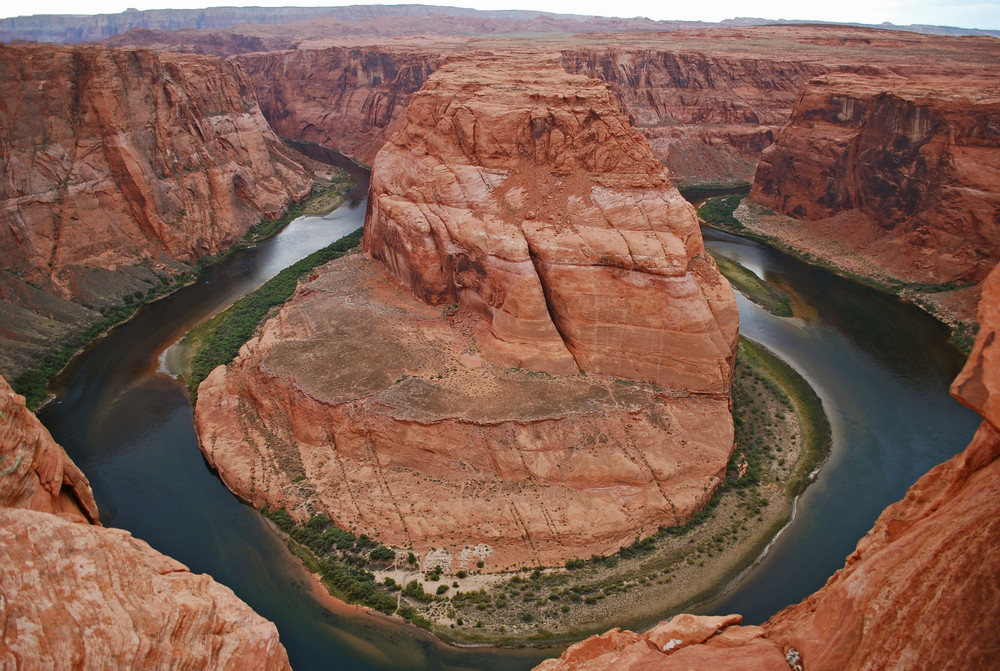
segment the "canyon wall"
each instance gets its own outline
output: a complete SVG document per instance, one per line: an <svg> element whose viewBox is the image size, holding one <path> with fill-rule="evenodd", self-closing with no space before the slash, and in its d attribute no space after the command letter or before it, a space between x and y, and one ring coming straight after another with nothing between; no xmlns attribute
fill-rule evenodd
<svg viewBox="0 0 1000 671"><path fill-rule="evenodd" d="M876 670L893 668L994 669L1000 638L991 616L1000 610L1000 420L1000 345L995 341L1000 324L1000 269L993 270L985 282L979 311L980 329L974 350L951 388L956 399L980 413L984 419L967 449L928 472L911 487L902 500L886 508L842 568L817 593L777 614L761 627L738 627L740 615L715 618L681 615L643 634L614 630L573 645L559 658L542 662L537 671L673 669L705 668L786 671L792 662L812 671Z"/></svg>
<svg viewBox="0 0 1000 671"><path fill-rule="evenodd" d="M370 165L379 149L400 128L411 96L441 64L443 56L430 50L386 47L332 47L327 49L282 51L242 55L234 59L244 68L253 84L262 112L279 135L331 147Z"/></svg>
<svg viewBox="0 0 1000 671"><path fill-rule="evenodd" d="M217 58L92 47L0 46L0 158L4 166L0 183L0 310L8 318L0 333L6 344L0 370L9 374L71 325L96 320L97 310L135 291L145 292L185 264L226 249L258 221L283 214L291 200L308 195L313 179L271 131L258 106L248 80L238 65Z"/></svg>
<svg viewBox="0 0 1000 671"><path fill-rule="evenodd" d="M751 181L761 151L772 143L774 134L788 119L793 104L804 82L828 69L829 65L799 60L793 57L776 58L763 54L750 57L727 53L716 45L717 52L659 48L596 47L571 49L562 51L562 63L569 72L600 78L609 85L634 126L645 135L658 158L669 168L672 180L685 184Z"/></svg>
<svg viewBox="0 0 1000 671"><path fill-rule="evenodd" d="M483 561L487 571L563 563L570 558L604 554L666 525L682 524L701 508L721 481L734 442L728 395L739 320L732 291L703 248L696 217L601 82L566 73L554 57L503 54L444 65L411 101L404 127L375 159L364 245L371 258L353 254L316 272L227 368L219 366L199 387L195 418L203 453L231 489L256 506L284 507L300 522L321 511L341 526L417 552L453 573Z"/></svg>
<svg viewBox="0 0 1000 671"><path fill-rule="evenodd" d="M4 668L140 668L289 669L288 661L273 624L258 616L229 590L205 575L194 575L182 564L161 554L123 530L99 527L97 507L87 479L8 385L0 377L0 605L0 665Z"/></svg>
<svg viewBox="0 0 1000 671"><path fill-rule="evenodd" d="M998 72L942 73L931 70L926 74L862 76L832 75L812 80L802 91L788 124L777 134L775 144L762 153L750 198L754 202L805 222L801 230L817 242L834 242L874 262L891 276L905 281L929 283L979 283L1000 259L1000 87L996 85Z"/></svg>

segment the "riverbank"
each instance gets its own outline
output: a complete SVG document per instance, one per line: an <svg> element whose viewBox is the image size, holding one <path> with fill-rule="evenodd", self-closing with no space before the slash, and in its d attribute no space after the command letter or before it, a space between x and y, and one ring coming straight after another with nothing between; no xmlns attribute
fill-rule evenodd
<svg viewBox="0 0 1000 671"><path fill-rule="evenodd" d="M204 269L238 251L255 245L274 236L293 220L314 210L336 203L333 209L343 203L344 195L353 185L343 170L332 167L329 177L317 178L310 196L296 203L292 203L284 216L273 220L264 220L249 229L245 235L221 254L203 257L193 264L179 264L184 268L177 275L159 277L159 284L150 285L146 291L128 294L120 304L109 306L102 310L102 318L61 342L52 342L53 351L32 366L25 369L10 382L14 390L25 397L28 408L35 411L53 398L47 389L49 381L68 365L75 355L92 342L106 335L110 330L132 318L142 307L168 296L197 281Z"/></svg>
<svg viewBox="0 0 1000 671"><path fill-rule="evenodd" d="M415 557L404 548L389 549L336 528L327 518L318 515L306 525L295 525L283 511L269 511L269 516L285 533L289 544L311 569L323 575L323 583L339 598L358 601L382 612L404 618L453 644L502 646L555 645L615 626L643 627L713 596L755 561L791 516L795 496L810 482L830 448L830 430L818 396L796 372L764 348L745 339L741 341L733 387L736 447L725 481L707 508L682 528L664 529L609 556L569 561L565 567L525 569L516 573L484 574L475 569L448 574L420 569Z"/></svg>
<svg viewBox="0 0 1000 671"><path fill-rule="evenodd" d="M819 238L808 229L805 222L769 210L737 195L712 197L699 206L699 215L708 225L733 234L759 241L801 260L857 282L895 296L920 308L949 327L952 333L952 342L963 354L968 354L978 328L975 316L980 292L978 286L959 286L951 284L930 285L903 281L887 274L881 266L830 238Z"/></svg>

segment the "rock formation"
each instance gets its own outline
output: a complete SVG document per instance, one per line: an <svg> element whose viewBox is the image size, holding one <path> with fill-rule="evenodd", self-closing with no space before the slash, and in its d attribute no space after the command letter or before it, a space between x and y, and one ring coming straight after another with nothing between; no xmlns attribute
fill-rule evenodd
<svg viewBox="0 0 1000 671"><path fill-rule="evenodd" d="M1000 69L993 67L993 72L942 73L932 68L920 75L833 75L811 80L800 95L789 123L777 134L775 143L762 154L750 200L805 222L800 232L808 238L803 244L834 243L875 263L892 277L909 282L934 283L979 283L1000 259L1000 192L997 187L1000 170L1000 88L996 84Z"/></svg>
<svg viewBox="0 0 1000 671"><path fill-rule="evenodd" d="M951 389L957 399L981 414L985 419L965 451L928 472L909 489L904 499L886 508L842 568L817 593L777 614L761 627L731 627L740 617L716 618L679 616L642 635L615 630L572 646L558 660L548 660L536 668L541 671L658 669L664 671L689 668L787 670L792 659L811 671L871 670L895 668L994 669L1000 638L991 618L1000 608L1000 445L1000 346L995 342L1000 323L1000 268L990 273L984 287L979 315L981 327L973 352ZM701 635L682 635L675 632L701 631ZM678 641L666 651L663 645Z"/></svg>
<svg viewBox="0 0 1000 671"><path fill-rule="evenodd" d="M322 511L343 527L422 552L434 549L453 572L483 559L488 571L533 564L562 564L566 559L613 551L662 525L682 523L703 506L722 477L733 443L728 391L738 322L732 291L704 252L695 217L600 82L565 73L554 61L502 57L445 65L411 102L406 126L375 160L364 244L377 263L358 254L331 264L311 278L229 367L218 367L200 386L195 418L203 451L230 489L254 504L287 508L299 521Z"/></svg>
<svg viewBox="0 0 1000 671"><path fill-rule="evenodd" d="M0 377L0 508L27 509L63 516L76 521L99 524L97 506L88 480L33 414L26 409L23 398L12 391L6 380Z"/></svg>
<svg viewBox="0 0 1000 671"><path fill-rule="evenodd" d="M0 182L0 295L6 319L0 335L41 350L53 333L65 332L65 324L93 321L96 309L160 282L160 276L176 271L177 261L194 262L203 255L219 253L241 237L252 224L285 211L290 200L307 195L313 180L267 126L240 66L216 58L92 47L0 46L0 143L4 168ZM0 368L9 374L16 365L4 360Z"/></svg>
<svg viewBox="0 0 1000 671"><path fill-rule="evenodd" d="M675 31L668 36L647 33L557 36L558 30L546 38L500 37L485 29L490 41L471 39L465 25L431 32L436 38L417 37L401 22L380 20L377 35L354 32L342 35L321 25L296 27L296 32L250 27L238 29L240 38L300 43L297 51L239 56L251 76L266 117L286 136L320 142L370 163L381 144L399 129L408 99L444 58L459 57L477 48L557 51L567 71L605 80L634 126L645 135L657 157L670 169L672 181L686 185L752 181L759 154L789 119L798 94L809 79L828 73L921 74L930 60L943 72L962 74L995 61L995 39L959 39L844 26L766 26ZM164 43L167 48L218 49L234 42L235 35L166 35L137 43Z"/></svg>
<svg viewBox="0 0 1000 671"><path fill-rule="evenodd" d="M206 575L194 575L182 564L161 554L124 531L97 526L97 509L88 481L11 388L0 378L0 627L0 668L146 668L289 669L288 661L273 624L260 617L230 591Z"/></svg>
<svg viewBox="0 0 1000 671"><path fill-rule="evenodd" d="M404 129L382 150L374 163L364 245L366 252L423 301L436 306L455 303L479 313L489 324L489 334L478 343L488 361L505 367L521 366L554 374L573 374L579 370L640 380L675 389L728 395L738 319L730 288L705 253L694 211L679 195L643 139L616 109L606 87L598 81L568 74L536 57L505 56L456 61L443 67L411 101Z"/></svg>

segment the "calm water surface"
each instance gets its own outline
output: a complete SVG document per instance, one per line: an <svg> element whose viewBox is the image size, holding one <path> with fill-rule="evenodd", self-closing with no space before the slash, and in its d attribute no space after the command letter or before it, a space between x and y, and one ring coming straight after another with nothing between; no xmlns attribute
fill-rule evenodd
<svg viewBox="0 0 1000 671"><path fill-rule="evenodd" d="M276 625L295 669L528 669L559 650L450 649L421 631L381 618L330 611L312 596L310 580L255 511L239 503L201 458L185 391L178 382L156 371L161 353L190 329L291 263L362 225L368 176L355 168L352 175L359 184L348 205L327 216L298 219L272 240L236 254L203 274L198 283L151 305L78 356L52 386L58 397L39 416L90 479L106 525L124 528L199 572L209 573ZM739 297L743 334L764 343L798 368L820 393L834 428L835 447L832 457L800 501L798 516L765 559L724 597L703 607L703 612L742 612L749 622L759 622L818 588L840 566L884 506L897 499L925 470L964 448L978 422L976 416L948 398L947 386L960 367L962 358L946 344L946 331L921 312L751 242L708 231L709 245L736 259L794 297L797 318L775 318Z"/></svg>

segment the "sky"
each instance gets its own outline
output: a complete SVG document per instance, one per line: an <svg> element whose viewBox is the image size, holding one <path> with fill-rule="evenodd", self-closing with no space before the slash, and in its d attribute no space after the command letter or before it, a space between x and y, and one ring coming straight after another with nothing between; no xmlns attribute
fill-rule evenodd
<svg viewBox="0 0 1000 671"><path fill-rule="evenodd" d="M719 21L724 19L745 16L758 18L814 20L841 22L947 25L969 28L1000 29L1000 0L835 0L831 2L803 2L799 0L766 0L755 2L738 0L569 0L423 0L424 4L452 5L480 9L532 9L560 13L629 17L643 16L654 19ZM216 5L235 6L328 6L337 4L386 4L409 3L418 0L349 0L339 3L328 0L153 0L92 0L82 3L78 0L34 0L28 4L5 1L0 8L0 17L34 14L81 14L118 13L126 9L199 8Z"/></svg>

